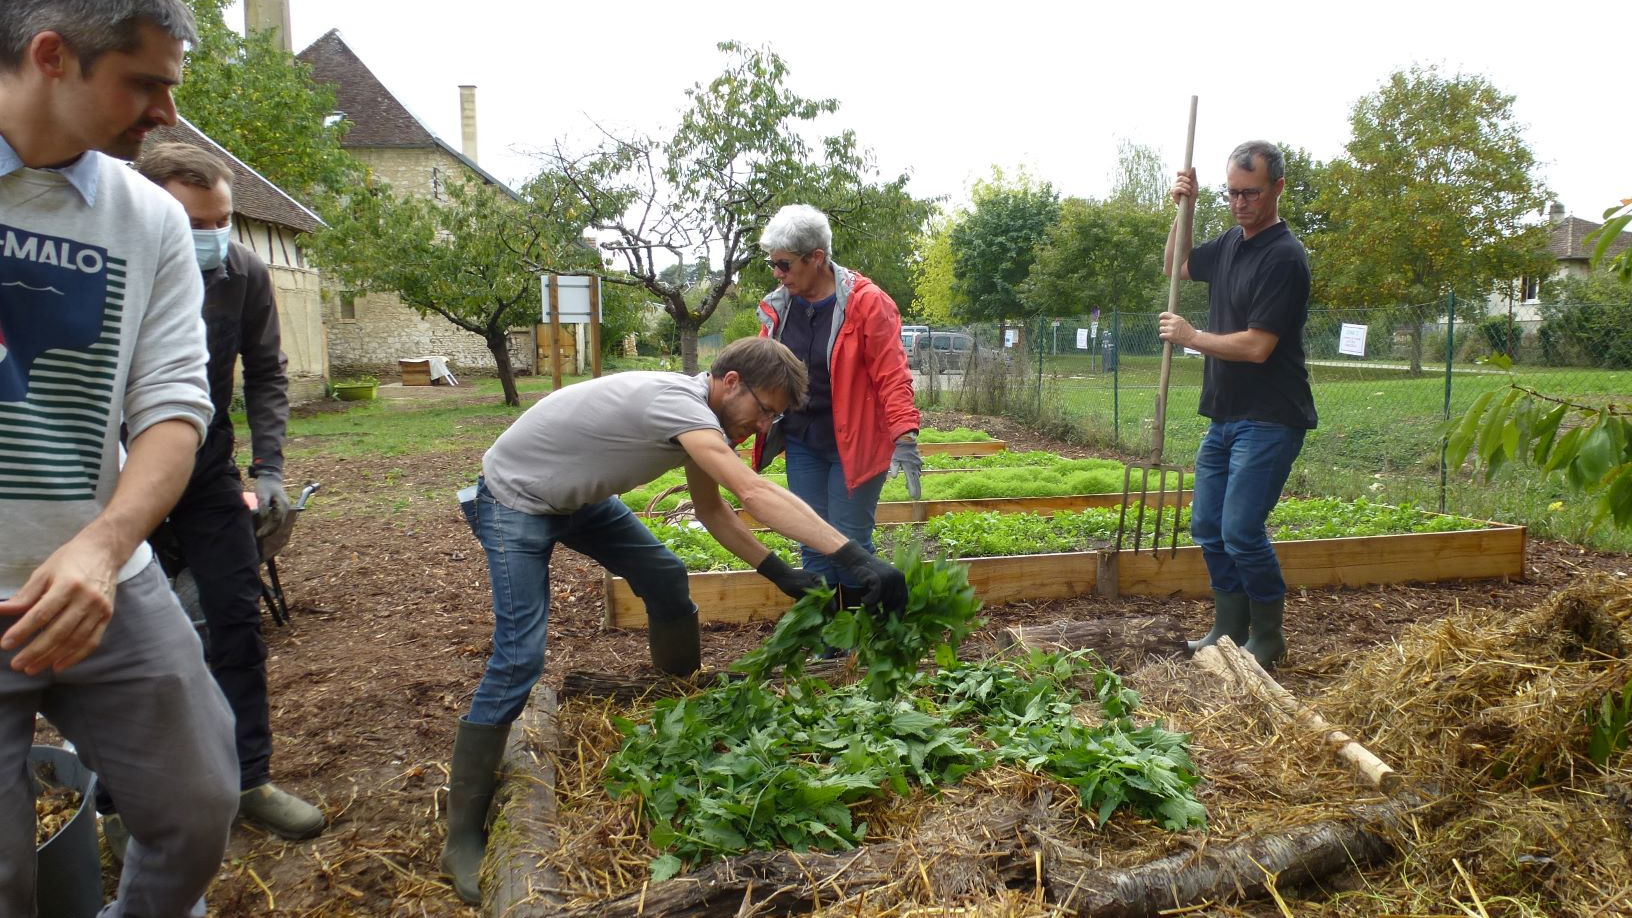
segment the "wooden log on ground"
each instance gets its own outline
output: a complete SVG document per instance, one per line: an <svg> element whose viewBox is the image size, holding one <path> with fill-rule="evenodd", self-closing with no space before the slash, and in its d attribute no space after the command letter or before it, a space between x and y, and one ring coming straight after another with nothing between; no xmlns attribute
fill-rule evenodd
<svg viewBox="0 0 1632 918"><path fill-rule="evenodd" d="M1334 728L1317 713L1298 704L1296 698L1268 674L1253 656L1238 646L1226 635L1214 646L1203 648L1193 657L1198 665L1224 678L1275 709L1302 727L1318 733L1326 745L1372 785L1388 792L1396 790L1402 781L1399 774L1349 735Z"/></svg>
<svg viewBox="0 0 1632 918"><path fill-rule="evenodd" d="M739 915L789 915L807 913L819 904L825 906L906 880L918 884L921 873L914 869L923 856L920 850L905 850L896 842L872 844L853 851L834 853L755 852L719 861L660 884L651 884L617 898L557 912L558 918L734 918ZM1034 849L1015 839L996 851L987 851L984 863L1015 886L1026 886L1035 871Z"/></svg>
<svg viewBox="0 0 1632 918"><path fill-rule="evenodd" d="M1275 887L1301 885L1356 867L1380 862L1392 856L1402 822L1422 803L1412 796L1354 808L1349 819L1321 821L1280 833L1254 836L1188 853L1174 855L1128 869L1098 868L1096 855L1060 848L1045 858L1048 895L1065 913L1085 918L1148 918L1211 900L1265 897L1272 881Z"/></svg>
<svg viewBox="0 0 1632 918"><path fill-rule="evenodd" d="M1140 616L1010 627L1001 633L998 643L1005 648L1016 648L1026 651L1093 651L1107 666L1126 672L1138 667L1149 657L1172 657L1185 653L1185 634L1176 620L1166 616Z"/></svg>
<svg viewBox="0 0 1632 918"><path fill-rule="evenodd" d="M555 717L558 704L554 690L539 685L511 732L502 763L503 777L497 795L499 803L490 833L488 849L483 866L483 915L487 918L543 918L557 914L564 900L557 891L564 885L544 861L544 852L559 846L555 821L556 807L555 769L551 754L558 742Z"/></svg>

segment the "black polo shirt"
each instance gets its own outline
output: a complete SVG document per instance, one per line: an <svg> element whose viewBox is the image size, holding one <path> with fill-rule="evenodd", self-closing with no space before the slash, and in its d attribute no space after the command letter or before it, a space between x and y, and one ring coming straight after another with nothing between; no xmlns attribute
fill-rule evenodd
<svg viewBox="0 0 1632 918"><path fill-rule="evenodd" d="M1260 420L1302 429L1314 429L1318 423L1307 371L1303 341L1311 283L1306 251L1282 220L1247 240L1239 226L1193 249L1187 265L1192 278L1209 284L1209 317L1206 331L1221 335L1256 328L1276 334L1279 342L1263 364L1206 356L1200 414L1217 421Z"/></svg>

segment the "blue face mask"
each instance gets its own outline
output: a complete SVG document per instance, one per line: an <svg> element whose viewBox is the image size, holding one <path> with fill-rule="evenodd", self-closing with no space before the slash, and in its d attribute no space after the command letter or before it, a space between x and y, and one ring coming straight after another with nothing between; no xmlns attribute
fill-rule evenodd
<svg viewBox="0 0 1632 918"><path fill-rule="evenodd" d="M202 271L209 271L221 265L224 261L227 254L231 225L215 230L193 229L192 234L198 263Z"/></svg>

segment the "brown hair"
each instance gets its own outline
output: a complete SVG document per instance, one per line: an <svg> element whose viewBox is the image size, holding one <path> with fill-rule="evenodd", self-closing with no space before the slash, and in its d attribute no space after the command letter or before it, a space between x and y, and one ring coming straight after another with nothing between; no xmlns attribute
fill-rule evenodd
<svg viewBox="0 0 1632 918"><path fill-rule="evenodd" d="M747 337L732 342L722 349L713 362L710 373L713 378L721 378L729 372L736 371L743 382L753 389L762 391L777 390L788 394L790 408L802 405L807 396L808 376L805 365L781 342L766 337Z"/></svg>
<svg viewBox="0 0 1632 918"><path fill-rule="evenodd" d="M164 186L173 181L205 189L213 189L217 183L225 181L230 189L233 183L233 173L221 158L198 146L176 142L164 142L148 145L134 165L138 172L156 184Z"/></svg>

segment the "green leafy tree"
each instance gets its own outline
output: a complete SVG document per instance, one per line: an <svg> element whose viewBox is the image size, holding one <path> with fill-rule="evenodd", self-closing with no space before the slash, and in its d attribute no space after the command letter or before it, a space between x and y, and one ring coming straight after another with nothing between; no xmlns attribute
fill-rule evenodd
<svg viewBox="0 0 1632 918"><path fill-rule="evenodd" d="M951 239L955 217L932 217L928 227L918 238L917 247L919 254L912 267L913 303L911 318L918 320L917 324L952 325L955 316L963 314L967 304L955 282L955 255Z"/></svg>
<svg viewBox="0 0 1632 918"><path fill-rule="evenodd" d="M174 94L179 112L217 142L287 192L328 216L333 196L357 184L363 175L362 166L339 146L348 123L330 120L336 104L333 88L313 81L309 68L273 44L269 33L243 37L225 24L222 11L229 0L188 0L198 22L200 41L188 54L184 79Z"/></svg>
<svg viewBox="0 0 1632 918"><path fill-rule="evenodd" d="M1330 179L1314 206L1329 215L1329 224L1310 239L1321 269L1315 275L1317 300L1336 306L1393 305L1393 318L1411 330L1411 371L1421 373L1423 324L1440 315L1450 293L1481 312L1484 296L1511 278L1544 271L1549 263L1546 228L1525 221L1545 203L1546 193L1534 175L1535 159L1512 112L1514 99L1479 75L1444 76L1433 68L1392 73L1378 91L1357 101L1351 116L1352 137L1342 156L1330 165Z"/></svg>
<svg viewBox="0 0 1632 918"><path fill-rule="evenodd" d="M1604 213L1605 223L1601 228L1588 236L1586 241L1595 245L1594 263L1604 262L1623 280L1632 280L1632 247L1627 247L1611 258L1609 252L1616 241L1632 222L1632 198L1621 200L1620 205L1608 208Z"/></svg>
<svg viewBox="0 0 1632 918"><path fill-rule="evenodd" d="M1309 239L1327 231L1330 224L1330 217L1322 200L1331 198L1326 189L1330 174L1327 165L1316 160L1305 149L1285 144L1278 144L1284 156L1286 184L1278 206L1279 214L1294 234L1307 245Z"/></svg>
<svg viewBox="0 0 1632 918"><path fill-rule="evenodd" d="M495 361L507 405L520 405L508 348L508 329L534 322L541 304L539 275L546 271L587 271L599 266L594 251L580 243L584 223L574 201L557 186L555 195L519 202L485 184L452 182L446 186L445 200L439 203L419 196L394 194L388 187L353 195L349 203L314 240L313 255L351 293L392 293L423 315L434 313L483 339ZM551 186L539 180L532 187L535 194Z"/></svg>
<svg viewBox="0 0 1632 918"><path fill-rule="evenodd" d="M1032 265L1025 292L1027 300L1043 313L1052 316L1083 314L1093 309L1142 309L1167 287L1160 260L1171 223L1171 209L1152 209L1136 199L1124 197L1103 203L1072 198L1062 202L1058 222L1048 230Z"/></svg>
<svg viewBox="0 0 1632 918"><path fill-rule="evenodd" d="M870 187L864 177L869 161L850 132L825 137L814 147L804 139L808 123L837 109L837 101L804 99L787 87L787 65L770 50L726 42L719 45L728 60L724 71L706 85L696 84L686 92L690 102L673 134L666 141L644 136L612 137L587 155L572 155L558 146L548 158L586 212L591 226L613 237L601 245L613 253L622 270L604 274L608 281L642 287L663 305L678 329L683 368L696 371L698 330L737 283L745 267L761 258L756 235L781 204L803 202L829 211L837 221L835 248L853 243L859 252L870 239L896 237L903 252L910 252L912 232L886 233L873 229L841 243L848 214L841 195L850 195L860 215L890 192ZM718 266L689 300L686 286L665 280L657 263L681 257L688 261L710 256ZM865 226L867 217L857 216L856 225Z"/></svg>
<svg viewBox="0 0 1632 918"><path fill-rule="evenodd" d="M992 179L977 182L972 190L973 210L954 225L951 232L956 289L964 300L960 318L981 321L1001 321L1028 318L1042 314L1038 306L1025 302L1021 290L1035 260L1037 248L1060 215L1059 197L1050 184L1033 182L1023 171L1012 180L1006 179L1001 170L994 168Z"/></svg>
<svg viewBox="0 0 1632 918"><path fill-rule="evenodd" d="M1152 212L1163 212L1171 210L1170 190L1175 174L1168 169L1155 148L1134 143L1126 138L1118 141L1118 164L1112 176L1112 188L1109 200Z"/></svg>

